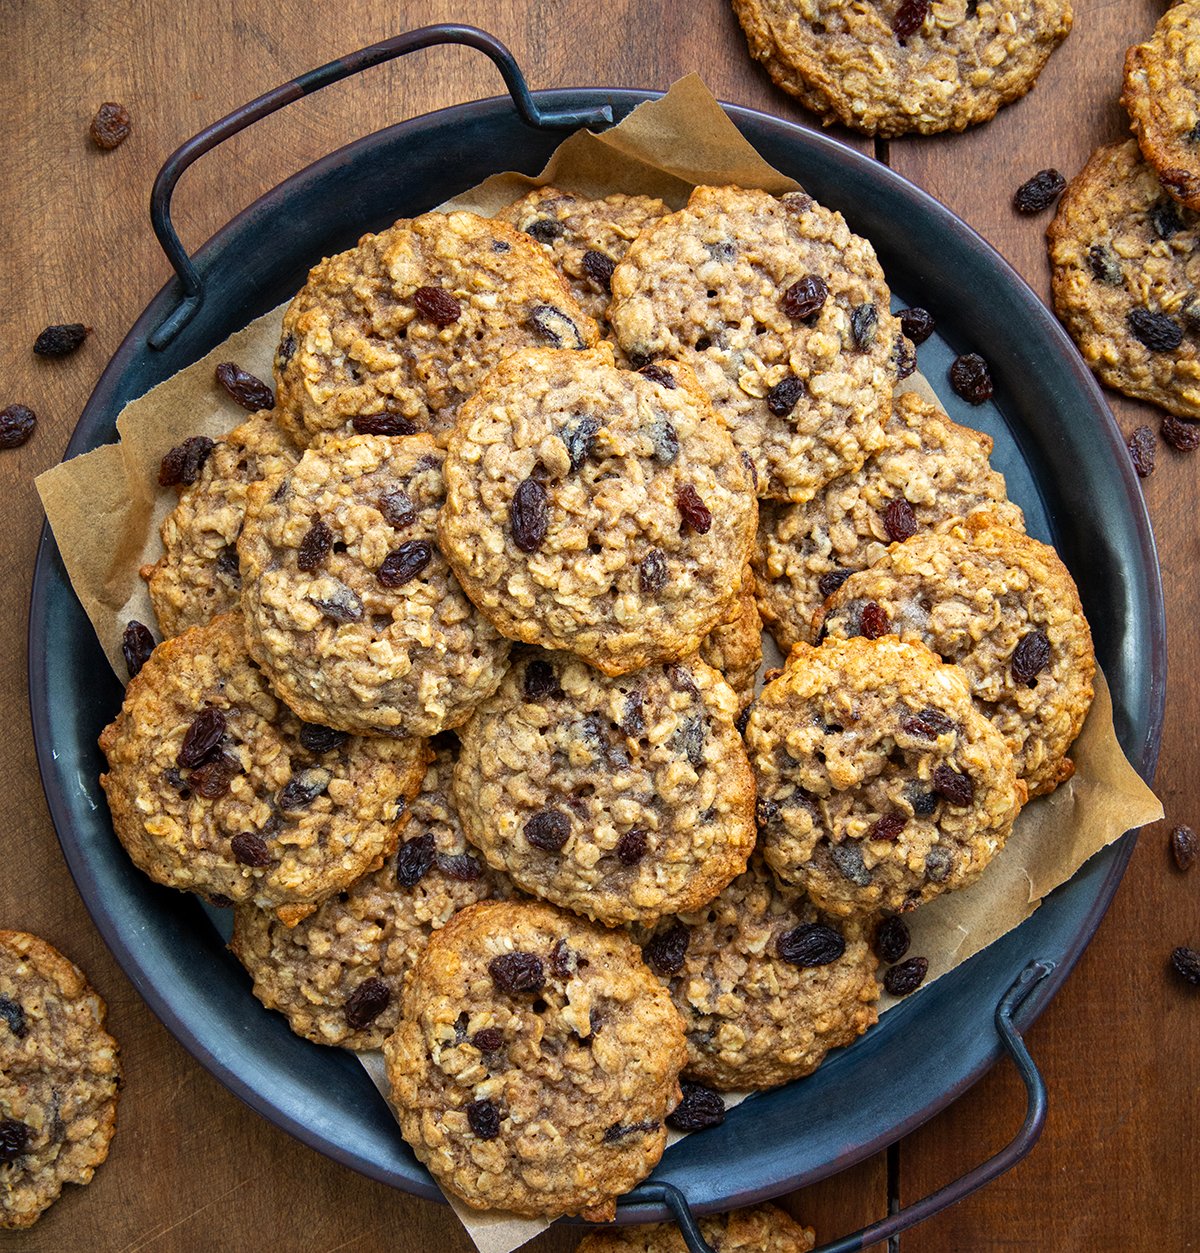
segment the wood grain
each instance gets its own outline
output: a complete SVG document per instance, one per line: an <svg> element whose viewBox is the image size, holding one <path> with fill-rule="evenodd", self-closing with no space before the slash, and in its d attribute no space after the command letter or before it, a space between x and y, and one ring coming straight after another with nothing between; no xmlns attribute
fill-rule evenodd
<svg viewBox="0 0 1200 1253"><path fill-rule="evenodd" d="M456 1253L471 1247L448 1211L379 1186L313 1153L245 1108L167 1036L108 954L71 883L42 800L26 713L25 638L27 595L41 515L31 480L59 458L90 389L130 324L170 273L146 219L149 186L161 161L180 141L257 93L350 49L430 21L472 20L509 44L535 87L600 84L663 89L683 73L698 69L719 97L804 122L811 120L753 64L724 0L685 5L643 0L450 3L420 0L392 8L363 0L254 6L213 0L166 6L145 0L15 0L0 19L0 63L6 88L0 173L5 222L0 245L0 403L29 403L42 419L31 444L0 456L0 552L9 593L0 602L0 705L9 723L0 924L42 934L82 965L110 1005L111 1027L123 1046L127 1081L111 1157L87 1190L70 1190L30 1233L3 1242L19 1249L230 1250L258 1248ZM1176 942L1200 942L1200 870L1188 880L1167 869L1163 831L1148 831L1101 935L1030 1038L1051 1082L1052 1116L1043 1143L1020 1170L902 1241L906 1250L1193 1248L1200 1211L1193 1179L1200 1002L1186 999L1163 972L1163 957ZM967 136L892 143L891 163L967 217L1044 292L1043 222L1016 218L1006 206L1016 181L1051 163L1072 174L1094 144L1121 132L1116 104L1122 48L1150 30L1159 5L1081 3L1075 31L1028 99ZM197 244L268 187L330 150L393 121L502 90L495 70L475 53L438 48L332 88L263 122L190 170L175 196L177 224L186 244ZM1171 614L1173 694L1159 784L1173 818L1200 817L1195 728L1189 717L1199 643L1189 576L1197 554L1195 469L1166 450L1147 491L1158 527ZM900 1178L906 1201L937 1185L997 1145L1019 1116L1016 1081L996 1072L955 1108L903 1143ZM887 1211L887 1173L883 1154L785 1203L827 1238L851 1230ZM112 98L131 108L135 133L120 150L100 154L86 140L86 125L99 102ZM62 363L36 360L28 349L43 324L77 319L95 328L82 352ZM528 1247L539 1253L567 1253L576 1234L557 1229ZM1158 418L1145 408L1113 400L1124 429ZM869 153L870 140L841 136Z"/></svg>

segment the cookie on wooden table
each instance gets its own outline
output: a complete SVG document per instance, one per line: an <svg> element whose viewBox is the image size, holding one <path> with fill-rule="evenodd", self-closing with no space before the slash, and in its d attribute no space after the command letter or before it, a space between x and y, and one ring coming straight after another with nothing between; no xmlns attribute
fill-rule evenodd
<svg viewBox="0 0 1200 1253"><path fill-rule="evenodd" d="M702 1217L697 1220L702 1236L717 1253L810 1253L815 1244L815 1233L811 1227L803 1227L781 1209L770 1203L725 1214ZM674 1222L591 1232L579 1243L577 1253L687 1253L687 1247L678 1226Z"/></svg>

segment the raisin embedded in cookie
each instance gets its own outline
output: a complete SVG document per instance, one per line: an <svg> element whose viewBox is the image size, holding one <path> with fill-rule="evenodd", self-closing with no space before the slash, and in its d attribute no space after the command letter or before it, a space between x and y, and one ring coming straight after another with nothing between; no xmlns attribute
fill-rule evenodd
<svg viewBox="0 0 1200 1253"><path fill-rule="evenodd" d="M884 638L828 639L820 648L798 643L781 674L760 692L747 725L746 742L758 787L759 848L781 881L801 887L820 908L837 916L911 909L943 892L970 885L1004 845L1025 796L1007 743L973 703L967 675L920 644Z"/></svg>
<svg viewBox="0 0 1200 1253"><path fill-rule="evenodd" d="M1130 47L1126 52L1122 102L1128 113L1144 159L1154 167L1162 183L1172 196L1194 211L1200 211L1200 4L1193 0L1180 0L1163 14L1148 42Z"/></svg>
<svg viewBox="0 0 1200 1253"><path fill-rule="evenodd" d="M121 1074L117 1044L105 1029L106 1006L74 964L39 937L20 932L0 931L0 1229L28 1229L58 1197L65 1183L87 1184L106 1157L114 1131Z"/></svg>
<svg viewBox="0 0 1200 1253"><path fill-rule="evenodd" d="M248 902L275 911L289 926L312 911L316 903L374 869L395 848L399 822L422 777L427 756L426 741L353 738L324 725L303 723L275 696L246 650L241 615L227 614L159 645L128 687L121 712L99 737L110 768L101 777L118 837L138 867L158 883L199 893L219 905Z"/></svg>
<svg viewBox="0 0 1200 1253"><path fill-rule="evenodd" d="M770 1203L725 1214L703 1217L697 1220L701 1234L716 1253L810 1253L815 1244L815 1233L811 1227L802 1227L783 1210ZM577 1253L687 1253L687 1247L678 1226L674 1222L590 1232L579 1244Z"/></svg>
<svg viewBox="0 0 1200 1253"><path fill-rule="evenodd" d="M664 357L691 365L737 445L754 459L760 496L804 501L830 479L858 468L879 443L899 365L912 352L889 308L890 293L870 242L851 233L843 218L800 192L777 198L763 191L728 187L697 187L684 210L664 217L638 237L614 272L609 319L622 349L634 364Z"/></svg>
<svg viewBox="0 0 1200 1253"><path fill-rule="evenodd" d="M427 429L442 442L463 400L473 393L486 372L511 352L531 344L578 350L596 344L598 332L593 320L584 314L546 253L536 242L507 224L459 211L403 220L378 235L365 235L356 247L319 263L284 315L282 337L274 362L280 420L303 446L328 433L399 435Z"/></svg>
<svg viewBox="0 0 1200 1253"><path fill-rule="evenodd" d="M958 425L913 391L896 396L884 434L886 442L859 470L833 480L804 505L766 505L761 509L755 567L760 609L774 638L786 653L796 642L812 642L811 622L825 600L853 571L869 566L880 557L888 544L945 527L950 521L981 510L1017 529L1024 529L1021 510L1007 501L1005 479L988 464L993 441L986 434Z"/></svg>
<svg viewBox="0 0 1200 1253"><path fill-rule="evenodd" d="M1181 417L1200 421L1200 235L1197 216L1167 195L1154 169L1143 160L1134 140L1100 147L1065 191L1048 232L1054 306L1090 366L1105 384L1130 396L1149 401Z"/></svg>
<svg viewBox="0 0 1200 1253"><path fill-rule="evenodd" d="M768 1089L815 1071L829 1050L850 1043L877 1021L876 1003L881 993L874 974L878 963L869 946L868 923L856 919L838 920L819 914L798 889L779 886L756 852L745 871L716 898L692 914L661 920L653 930L636 929L648 965L667 985L686 1029L688 1058L684 1071L689 1077L722 1090Z"/></svg>
<svg viewBox="0 0 1200 1253"><path fill-rule="evenodd" d="M821 116L826 125L836 121L865 133L884 137L957 131L992 118L999 109L1030 91L1049 56L1071 30L1072 8L1068 0L884 0L870 3L848 0L732 0L753 57L762 62L775 83Z"/></svg>
<svg viewBox="0 0 1200 1253"><path fill-rule="evenodd" d="M752 570L748 566L743 573L743 584L733 616L713 629L701 643L699 650L700 659L721 673L738 698L739 707L744 708L753 698L755 683L762 660L762 620L755 595L755 578Z"/></svg>
<svg viewBox="0 0 1200 1253"><path fill-rule="evenodd" d="M359 735L425 736L462 724L478 702L495 690L507 664L509 642L475 611L439 549L435 525L444 498L443 453L426 434L401 440L372 435L333 439L309 449L286 477L257 484L250 492L239 548L248 646L278 695L301 717Z"/></svg>
<svg viewBox="0 0 1200 1253"><path fill-rule="evenodd" d="M682 1025L667 993L643 963L635 945L621 931L609 931L539 902L485 902L465 909L431 937L404 994L401 1022L384 1047L392 1096L403 1135L440 1184L474 1208L498 1208L529 1216L580 1214L594 1222L612 1219L616 1198L645 1177L658 1162L666 1142L665 1118L681 1098L678 1077L685 1055Z"/></svg>
<svg viewBox="0 0 1200 1253"><path fill-rule="evenodd" d="M823 633L837 639L894 632L908 640L919 641L965 671L977 703L1014 751L1018 778L1027 784L1030 797L1049 792L1070 777L1075 768L1066 754L1080 730L1092 700L1095 659L1090 631L1072 577L1053 549L977 513L945 534L918 536L889 549L871 568L851 576L832 596L825 609Z"/></svg>
<svg viewBox="0 0 1200 1253"><path fill-rule="evenodd" d="M309 917L289 929L266 912L249 905L237 908L231 948L254 979L254 994L269 1008L284 1012L294 1032L315 1042L358 1050L379 1048L398 1022L403 981L431 935L459 910L484 899L511 895L507 881L476 858L464 839L449 791L455 748L440 746L411 805L401 844L381 867L327 900Z"/></svg>
<svg viewBox="0 0 1200 1253"><path fill-rule="evenodd" d="M680 367L636 373L615 368L610 348L589 352L524 351L507 359L463 408L449 444L445 469L446 503L438 522L442 546L467 594L500 631L514 639L572 651L611 675L689 655L733 607L753 537L757 512L751 477L690 371Z"/></svg>
<svg viewBox="0 0 1200 1253"><path fill-rule="evenodd" d="M250 484L286 472L300 456L269 411L262 411L214 443L193 484L184 488L176 506L160 526L164 552L155 565L143 568L154 612L164 639L205 623L218 615L240 608L240 580L237 549Z"/></svg>
<svg viewBox="0 0 1200 1253"><path fill-rule="evenodd" d="M567 654L538 652L519 658L497 693L462 731L463 747L455 772L455 795L464 831L495 868L504 870L523 890L612 925L700 907L743 869L755 840L753 778L736 727L737 697L716 672L695 658L610 679Z"/></svg>

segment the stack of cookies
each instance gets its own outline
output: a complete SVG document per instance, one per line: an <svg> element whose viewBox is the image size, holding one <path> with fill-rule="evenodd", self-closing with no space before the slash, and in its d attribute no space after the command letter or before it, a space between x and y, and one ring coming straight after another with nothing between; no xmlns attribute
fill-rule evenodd
<svg viewBox="0 0 1200 1253"><path fill-rule="evenodd" d="M669 1124L694 1131L723 1119L722 1091L769 1088L807 1074L876 1021L878 924L975 879L1002 847L1023 802L1069 776L1068 750L1091 700L1092 645L1073 584L1053 551L1031 539L988 459L991 443L895 385L916 367L872 246L807 195L700 186L680 212L642 196L589 200L541 187L494 220L459 211L407 220L316 267L286 313L275 365L278 402L214 445L193 440L167 454L164 478L185 481L156 565L145 570L163 636L130 683L122 712L102 737L115 831L151 877L236 910L233 945L262 1001L313 1042L383 1051L403 1136L442 1185L473 1206L602 1220L661 1157ZM755 699L764 618L789 657Z"/></svg>

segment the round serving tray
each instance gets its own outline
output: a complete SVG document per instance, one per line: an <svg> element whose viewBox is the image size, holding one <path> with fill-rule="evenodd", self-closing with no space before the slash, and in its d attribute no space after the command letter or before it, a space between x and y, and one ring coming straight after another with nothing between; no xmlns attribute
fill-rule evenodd
<svg viewBox="0 0 1200 1253"><path fill-rule="evenodd" d="M1035 535L1056 545L1078 584L1113 698L1118 739L1145 779L1153 775L1162 723L1166 661L1162 590L1150 524L1121 436L1090 374L1053 316L995 251L944 207L886 167L820 134L743 107L725 106L729 117L759 152L874 243L900 307L919 303L935 312L940 333L920 348L920 364L956 420L987 430L996 442L994 458ZM353 1055L308 1043L253 998L247 976L225 947L221 927L196 899L159 887L136 871L115 838L98 778L104 763L95 741L123 696L71 587L48 527L36 560L29 626L30 697L37 754L52 818L84 902L125 971L164 1024L202 1064L263 1115L337 1161L411 1193L438 1199L440 1192L403 1142L388 1108ZM813 1077L756 1097L731 1113L724 1125L671 1148L651 1178L678 1187L698 1213L723 1209L782 1193L838 1171L905 1135L976 1081L1003 1053L992 1015L1017 975L1034 959L1053 967L1030 995L1024 1021L1042 1010L1078 958L1112 898L1133 847L1128 836L1094 857L1025 924L893 1011L851 1047L832 1055ZM425 211L502 168L537 173L564 134L528 125L505 97L450 108L387 128L329 155L271 191L218 232L192 259L205 292L179 317L184 286L168 283L141 316L104 372L65 451L68 458L114 440L119 409L297 291L313 262L402 217ZM952 356L972 349L986 353L997 385L994 402L976 409L958 400L943 383ZM584 89L536 93L534 112L592 111L608 105L617 120L657 93ZM662 1218L664 1206L650 1199L621 1209L621 1221ZM176 312L169 343L150 348L153 332Z"/></svg>

